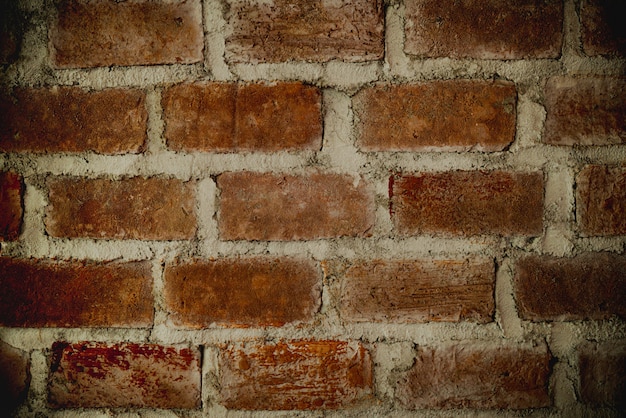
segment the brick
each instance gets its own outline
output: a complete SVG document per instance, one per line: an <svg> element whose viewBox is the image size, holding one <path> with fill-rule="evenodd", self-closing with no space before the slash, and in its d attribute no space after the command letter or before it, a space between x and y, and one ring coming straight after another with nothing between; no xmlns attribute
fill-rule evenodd
<svg viewBox="0 0 626 418"><path fill-rule="evenodd" d="M592 165L585 167L577 177L576 199L577 215L581 231L584 235L593 236L621 235L626 234L626 167L609 167Z"/></svg>
<svg viewBox="0 0 626 418"><path fill-rule="evenodd" d="M342 287L340 309L342 318L349 321L366 322L396 322L409 323L434 321L457 322L463 320L470 320L481 323L492 322L494 311L494 298L495 269L493 261L485 259L471 260L378 260L367 262L358 262L350 266L346 272Z"/></svg>
<svg viewBox="0 0 626 418"><path fill-rule="evenodd" d="M165 300L175 324L195 328L208 327L214 324L229 326L279 326L293 322L310 322L321 305L321 272L316 262L304 259L281 259L265 257L251 258L223 258L210 261L196 260L168 265L165 270Z"/></svg>
<svg viewBox="0 0 626 418"><path fill-rule="evenodd" d="M402 406L411 409L424 409L435 408L439 409L462 408L491 409L516 409L539 408L549 406L551 402L548 391L550 368L550 355L545 346L530 348L510 346L495 346L491 344L462 344L454 343L437 348L420 347L413 367L397 382L396 395Z"/></svg>
<svg viewBox="0 0 626 418"><path fill-rule="evenodd" d="M369 397L372 392L372 362L369 352L360 344L352 342L332 341L311 341L299 340L266 344L249 343L244 345L230 346L221 352L219 362L220 372L221 404L229 409L250 410L293 410L336 409L349 406Z"/></svg>
<svg viewBox="0 0 626 418"><path fill-rule="evenodd" d="M504 149L514 140L516 119L516 92L514 84L507 82L495 82L460 80L438 81L408 85L380 85L362 90L355 96L354 103L355 113L360 121L359 126L358 145L366 151L451 151L467 150L500 151Z"/></svg>
<svg viewBox="0 0 626 418"><path fill-rule="evenodd" d="M191 182L185 182L175 179L133 177L120 180L69 178L59 178L49 181L49 205L46 212L46 230L52 237L83 237L109 239L178 240L192 238L197 228L195 214L195 185Z"/></svg>
<svg viewBox="0 0 626 418"><path fill-rule="evenodd" d="M28 354L0 340L0 399L3 401L0 405L0 413L4 416L13 416L11 413L25 400L30 384L31 377L30 372L30 363Z"/></svg>
<svg viewBox="0 0 626 418"><path fill-rule="evenodd" d="M598 55L617 56L626 56L626 30L623 24L623 2L620 0L583 0L580 7L582 42L583 49L586 54L592 56Z"/></svg>
<svg viewBox="0 0 626 418"><path fill-rule="evenodd" d="M618 407L622 411L626 410L626 400L623 395L626 391L626 343L620 342L593 343L589 342L582 345L579 349L580 391L582 401L587 404L613 406Z"/></svg>
<svg viewBox="0 0 626 418"><path fill-rule="evenodd" d="M320 150L322 142L321 92L317 88L299 83L284 82L271 84L196 83L175 85L163 93L164 118L166 127L165 131L168 147L174 150L221 152L261 151L266 152L305 150Z"/></svg>
<svg viewBox="0 0 626 418"><path fill-rule="evenodd" d="M455 172L421 173L413 175L397 175L390 178L391 215L397 232L402 235L435 234L469 236L483 234L515 235L532 236L542 233L543 203L543 179L541 173L530 173L495 171L490 172L474 171L453 171Z"/></svg>
<svg viewBox="0 0 626 418"><path fill-rule="evenodd" d="M545 93L545 103L547 115L544 130L544 142L553 145L605 145L626 143L626 79L610 78L587 78L553 77L546 82Z"/></svg>
<svg viewBox="0 0 626 418"><path fill-rule="evenodd" d="M561 0L520 0L515 2L496 0L407 0L405 4L406 8L405 38L405 53L422 57L436 57L494 59L555 58L560 56L562 41L563 15L563 5Z"/></svg>
<svg viewBox="0 0 626 418"><path fill-rule="evenodd" d="M146 327L152 325L153 309L151 268L148 262L110 263L78 262L55 262L47 260L14 259L2 257L0 261L0 325L12 327Z"/></svg>
<svg viewBox="0 0 626 418"><path fill-rule="evenodd" d="M25 152L42 153L65 152L71 153L82 152L93 152L104 154L138 153L142 151L146 140L147 130L147 111L145 107L145 92L134 89L110 89L99 91L88 91L78 87L55 87L51 88L16 88L10 93L6 92L0 93L0 124L5 127L0 132L0 152Z"/></svg>
<svg viewBox="0 0 626 418"><path fill-rule="evenodd" d="M131 2L119 2L104 0L62 0L58 5L58 14L50 29L50 44L52 61L57 68L81 68L96 67L165 64L188 64L203 61L203 38L201 4L199 0L179 0L171 2L156 2L148 0L139 0Z"/></svg>
<svg viewBox="0 0 626 418"><path fill-rule="evenodd" d="M375 218L374 199L367 184L361 179L356 182L352 176L314 172L307 175L286 175L266 173L242 172L230 172L219 175L217 181L220 192L220 204L218 222L221 239L229 240L267 240L271 241L292 240L308 240L346 236L369 237Z"/></svg>
<svg viewBox="0 0 626 418"><path fill-rule="evenodd" d="M83 342L71 344L63 342L57 342L52 345L50 371L48 383L48 403L53 408L75 408L130 407L194 409L200 407L200 352L194 349L169 347L150 344Z"/></svg>
<svg viewBox="0 0 626 418"><path fill-rule="evenodd" d="M24 184L21 176L12 172L0 172L0 241L9 241L17 239L20 233L21 229L23 214L23 204Z"/></svg>
<svg viewBox="0 0 626 418"><path fill-rule="evenodd" d="M543 256L531 256L518 261L515 279L515 294L519 315L524 319L535 321L599 320L609 318L614 315L626 318L626 265L626 257L609 253L586 253L573 258L558 258Z"/></svg>
<svg viewBox="0 0 626 418"><path fill-rule="evenodd" d="M325 62L336 59L351 62L355 62L381 59L384 54L384 9L382 0L354 0L350 2L333 2L318 0L276 0L272 2L254 2L238 0L232 3L228 21L233 33L226 38L226 60L235 63L247 63L295 61Z"/></svg>

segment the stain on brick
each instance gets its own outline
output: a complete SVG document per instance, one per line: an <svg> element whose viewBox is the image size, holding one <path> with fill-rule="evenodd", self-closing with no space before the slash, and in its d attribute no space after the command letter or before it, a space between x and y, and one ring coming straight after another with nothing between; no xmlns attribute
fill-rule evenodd
<svg viewBox="0 0 626 418"><path fill-rule="evenodd" d="M582 0L580 8L580 13L582 40L583 49L586 54L592 56L598 55L615 56L626 56L626 27L623 20L624 14L624 4L622 0Z"/></svg>
<svg viewBox="0 0 626 418"><path fill-rule="evenodd" d="M12 172L0 172L0 241L9 241L17 239L20 233L21 229L23 214L23 203L24 185L21 176Z"/></svg>
<svg viewBox="0 0 626 418"><path fill-rule="evenodd" d="M626 167L608 167L595 165L585 167L577 178L577 198L576 202L577 210L577 218L579 222L581 232L588 236L606 236L626 234Z"/></svg>
<svg viewBox="0 0 626 418"><path fill-rule="evenodd" d="M0 407L0 413L4 416L13 416L12 413L25 399L29 388L31 378L30 371L30 363L28 354L0 340L0 400L2 400Z"/></svg>
<svg viewBox="0 0 626 418"><path fill-rule="evenodd" d="M626 410L626 399L624 395L626 391L626 343L622 341L612 342L601 343L589 342L579 347L580 393L583 402L593 405L613 406L622 411Z"/></svg>

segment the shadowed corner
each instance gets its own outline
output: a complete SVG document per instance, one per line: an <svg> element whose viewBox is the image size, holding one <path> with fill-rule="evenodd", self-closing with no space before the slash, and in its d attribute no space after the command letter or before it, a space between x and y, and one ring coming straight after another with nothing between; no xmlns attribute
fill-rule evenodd
<svg viewBox="0 0 626 418"><path fill-rule="evenodd" d="M24 18L20 12L18 6L18 2L14 0L0 0L0 66L10 65L17 60L21 49L21 43L24 26ZM4 81L0 78L0 82Z"/></svg>
<svg viewBox="0 0 626 418"><path fill-rule="evenodd" d="M0 340L0 416L5 417L11 416L24 401L27 395L31 378L29 367L29 362L27 354L16 348Z"/></svg>

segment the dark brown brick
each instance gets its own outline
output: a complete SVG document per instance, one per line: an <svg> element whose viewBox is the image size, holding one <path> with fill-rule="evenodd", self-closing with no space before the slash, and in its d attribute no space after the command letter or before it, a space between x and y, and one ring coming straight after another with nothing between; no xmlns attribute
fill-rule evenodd
<svg viewBox="0 0 626 418"><path fill-rule="evenodd" d="M11 64L17 60L20 52L23 34L23 29L25 25L24 19L20 10L20 4L14 1L4 0L0 4L0 11L3 15L0 19L0 65Z"/></svg>
<svg viewBox="0 0 626 418"><path fill-rule="evenodd" d="M516 119L516 87L510 82L493 82L462 80L453 80L394 86L380 85L362 90L355 97L355 113L360 121L358 145L366 151L411 151L466 150L501 151L514 140Z"/></svg>
<svg viewBox="0 0 626 418"><path fill-rule="evenodd" d="M76 0L63 0L58 3L58 14L50 28L50 42L52 61L58 68L75 68L183 63L184 64L199 62L203 59L203 36L200 0L185 0L174 2L157 2L146 0L139 0L131 2Z"/></svg>
<svg viewBox="0 0 626 418"><path fill-rule="evenodd" d="M143 262L121 263L56 262L44 260L21 260L2 257L0 263L0 325L12 327L146 327L152 325L153 309L151 268L149 263Z"/></svg>
<svg viewBox="0 0 626 418"><path fill-rule="evenodd" d="M624 395L626 391L626 343L622 342L588 343L582 345L579 349L580 391L582 401L589 404L615 406L622 411L626 410L626 399Z"/></svg>
<svg viewBox="0 0 626 418"><path fill-rule="evenodd" d="M220 356L220 376L221 404L230 409L255 410L292 410L335 409L348 406L370 395L372 391L372 361L368 351L359 343L335 341L308 341L300 340L270 344L259 344L249 343L244 345L230 346L223 350Z"/></svg>
<svg viewBox="0 0 626 418"><path fill-rule="evenodd" d="M623 20L624 14L624 4L622 0L582 0L580 8L582 40L583 49L587 55L595 56L593 55L626 56L626 27Z"/></svg>
<svg viewBox="0 0 626 418"><path fill-rule="evenodd" d="M0 172L0 241L8 241L17 239L20 233L23 215L23 203L24 185L21 176L12 172Z"/></svg>
<svg viewBox="0 0 626 418"><path fill-rule="evenodd" d="M598 236L619 235L626 234L626 167L586 166L577 177L577 199L576 203L577 209L577 217L579 221L581 232L586 235Z"/></svg>
<svg viewBox="0 0 626 418"><path fill-rule="evenodd" d="M0 340L0 400L2 401L0 405L0 413L3 416L13 416L12 413L25 399L29 388L31 378L30 371L30 363L28 354Z"/></svg>
<svg viewBox="0 0 626 418"><path fill-rule="evenodd" d="M200 407L200 354L198 350L183 348L166 347L158 345L125 343L111 344L96 342L67 343L58 342L53 345L51 355L51 366L48 385L50 406L54 408L102 408L123 407L176 408L194 409Z"/></svg>
<svg viewBox="0 0 626 418"><path fill-rule="evenodd" d="M248 84L200 83L176 85L166 90L163 94L164 117L166 125L165 135L169 147L175 150L221 152L257 151L266 152L304 150L320 150L322 142L321 92L317 88L299 83L284 83L269 84Z"/></svg>
<svg viewBox="0 0 626 418"><path fill-rule="evenodd" d="M495 59L555 58L560 56L562 40L563 16L563 2L559 0L519 0L514 2L497 0L406 0L406 32L405 51L409 54L425 57L437 57Z"/></svg>
<svg viewBox="0 0 626 418"><path fill-rule="evenodd" d="M55 87L51 88L17 88L10 93L6 92L0 93L0 125L4 127L0 132L0 152L27 152L40 153L63 152L93 152L105 154L137 153L142 151L146 140L147 118L147 111L145 107L145 92L133 89L109 89L101 91L87 91L77 87Z"/></svg>
<svg viewBox="0 0 626 418"><path fill-rule="evenodd" d="M179 240L193 237L196 230L195 205L195 184L175 179L151 178L136 177L120 180L69 178L57 178L49 182L50 196L46 216L46 230L52 237L82 237L110 239Z"/></svg>
<svg viewBox="0 0 626 418"><path fill-rule="evenodd" d="M530 348L507 346L498 347L491 344L455 344L436 348L420 347L414 365L398 382L396 396L404 407L411 409L444 408L516 409L539 408L549 406L551 402L548 391L550 368L550 355L545 346Z"/></svg>
<svg viewBox="0 0 626 418"><path fill-rule="evenodd" d="M392 218L398 233L404 235L431 234L471 235L490 234L533 236L542 233L543 205L543 179L541 173L527 173L496 171L491 172L473 171L455 171L453 172L429 173L401 176L392 176L390 180L390 193Z"/></svg>
<svg viewBox="0 0 626 418"><path fill-rule="evenodd" d="M210 261L195 260L167 266L165 270L165 301L176 324L196 328L207 327L213 324L229 326L280 326L290 322L311 321L321 302L321 272L316 262L304 259L280 259L264 257L252 258L226 258Z"/></svg>

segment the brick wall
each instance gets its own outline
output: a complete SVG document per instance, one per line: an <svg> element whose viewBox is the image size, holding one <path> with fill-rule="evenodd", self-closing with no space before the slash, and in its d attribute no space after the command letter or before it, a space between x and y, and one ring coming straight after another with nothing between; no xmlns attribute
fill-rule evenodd
<svg viewBox="0 0 626 418"><path fill-rule="evenodd" d="M0 415L65 417L108 416L261 417L382 416L623 416L626 375L626 41L618 1L606 0L128 0L1 1L0 41Z"/></svg>

